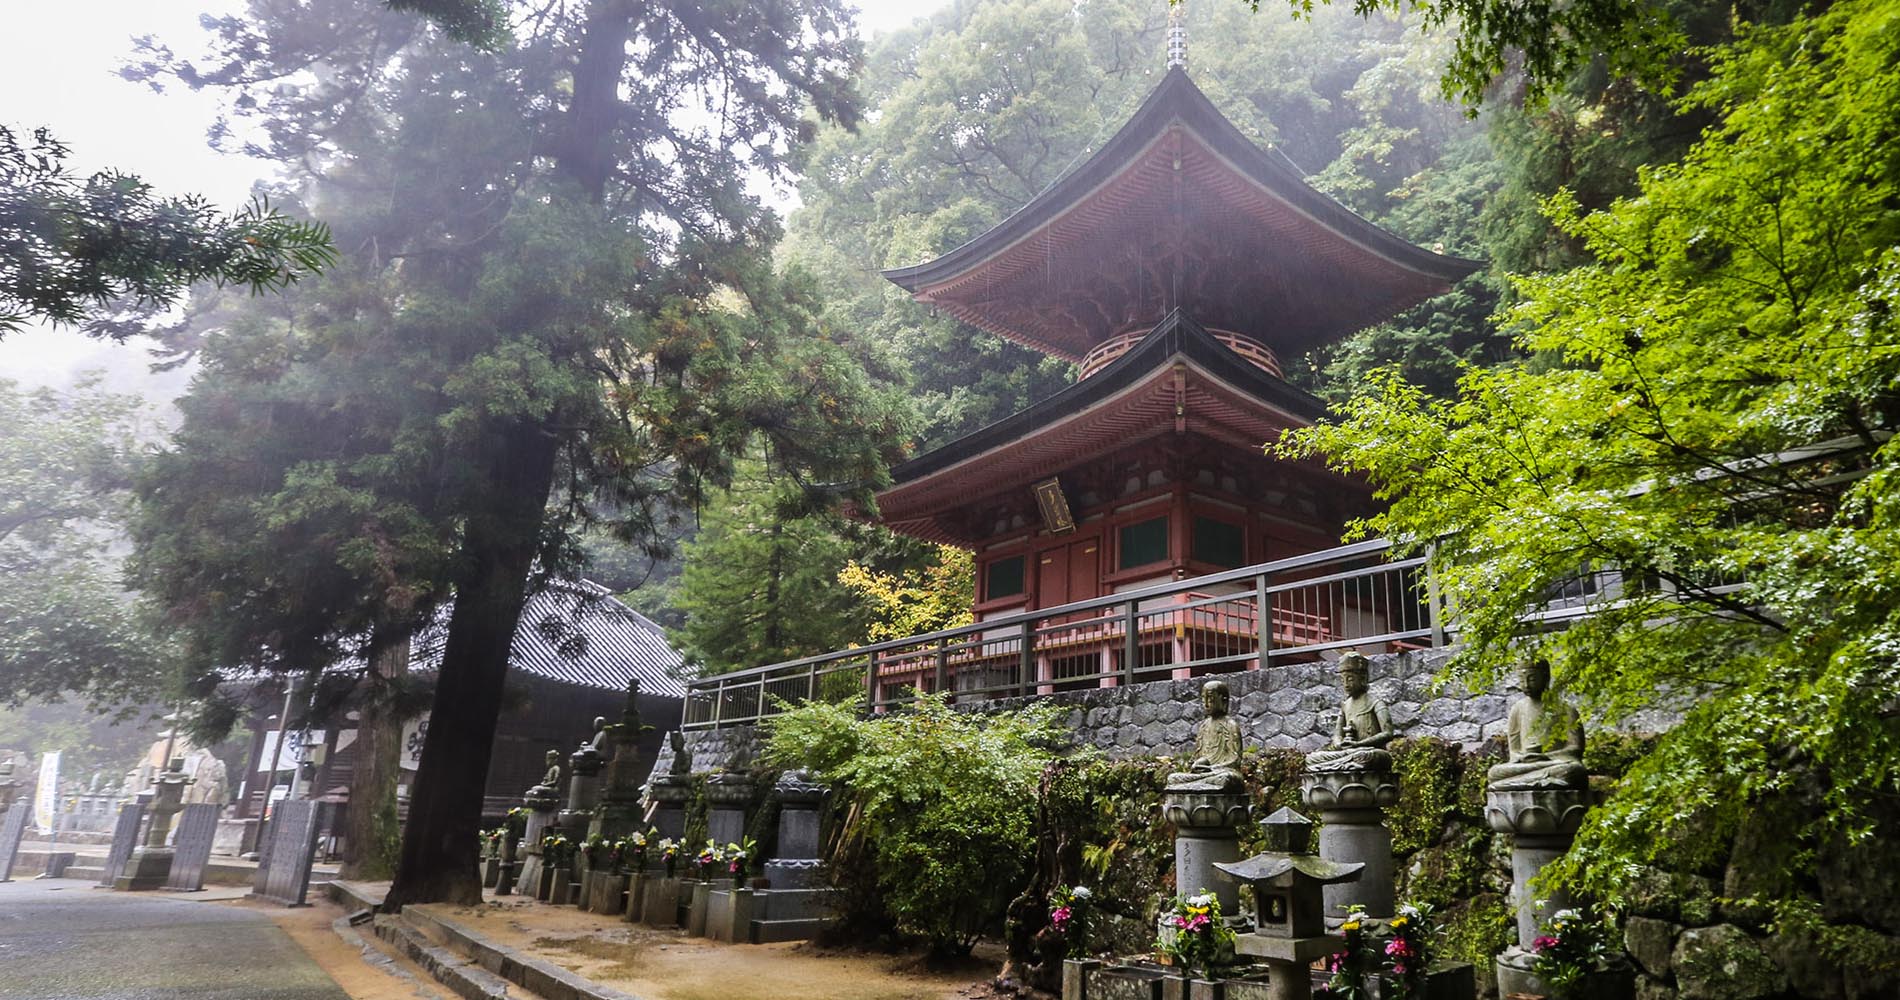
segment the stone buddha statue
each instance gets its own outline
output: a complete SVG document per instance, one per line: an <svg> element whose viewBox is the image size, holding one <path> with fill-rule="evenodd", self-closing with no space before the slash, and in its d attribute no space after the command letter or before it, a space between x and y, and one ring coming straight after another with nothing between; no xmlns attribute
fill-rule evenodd
<svg viewBox="0 0 1900 1000"><path fill-rule="evenodd" d="M547 769L538 787L549 789L550 791L558 789L561 783L561 752L550 748L545 755Z"/></svg>
<svg viewBox="0 0 1900 1000"><path fill-rule="evenodd" d="M1306 764L1308 771L1386 771L1391 769L1391 757L1382 747L1398 735L1391 721L1387 706L1369 693L1369 660L1357 651L1345 654L1338 663L1345 698L1328 747L1307 755Z"/></svg>
<svg viewBox="0 0 1900 1000"><path fill-rule="evenodd" d="M1242 746L1238 723L1228 715L1230 693L1224 682L1210 679L1202 687L1202 702L1206 715L1196 732L1196 755L1186 771L1168 774L1165 791L1216 792L1240 792L1245 787L1237 768Z"/></svg>
<svg viewBox="0 0 1900 1000"><path fill-rule="evenodd" d="M1577 713L1549 691L1550 671L1548 662L1539 656L1527 663L1522 672L1523 697L1513 704L1507 716L1508 761L1491 767L1487 773L1490 790L1581 788L1588 786L1587 773L1583 765L1584 735Z"/></svg>

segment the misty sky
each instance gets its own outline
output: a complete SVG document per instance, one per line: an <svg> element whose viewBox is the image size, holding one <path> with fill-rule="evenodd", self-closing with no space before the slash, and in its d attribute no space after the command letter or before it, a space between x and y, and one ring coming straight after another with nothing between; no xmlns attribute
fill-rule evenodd
<svg viewBox="0 0 1900 1000"><path fill-rule="evenodd" d="M269 171L264 162L210 150L203 136L217 115L219 96L173 87L162 94L118 78L114 72L131 51L131 38L150 33L188 53L203 34L196 21L201 12L221 14L243 9L242 0L12 0L8 14L10 30L0 37L0 121L18 129L47 125L72 149L71 167L86 172L110 166L136 173L166 194L201 193L220 206L235 208L247 202L252 182ZM168 398L183 389L182 378L146 379L126 360L137 349L90 341L76 334L31 329L0 341L0 375L30 384L65 384L74 371L111 364L114 388ZM869 36L901 26L942 6L946 0L859 0L861 29Z"/></svg>

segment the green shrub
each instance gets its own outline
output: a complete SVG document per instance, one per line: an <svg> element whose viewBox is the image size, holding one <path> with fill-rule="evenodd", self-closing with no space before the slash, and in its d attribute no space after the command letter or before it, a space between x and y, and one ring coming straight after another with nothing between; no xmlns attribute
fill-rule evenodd
<svg viewBox="0 0 1900 1000"><path fill-rule="evenodd" d="M1035 848L1034 829L1038 783L1044 766L1068 737L1054 710L1042 704L993 715L957 712L937 696L922 698L909 710L860 719L849 707L810 703L777 716L765 757L774 766L803 767L833 785L849 806L835 853L855 860L836 868L848 878L854 868L870 871L882 906L897 929L923 936L938 955L966 955L981 934L999 927L1005 906L1027 883Z"/></svg>

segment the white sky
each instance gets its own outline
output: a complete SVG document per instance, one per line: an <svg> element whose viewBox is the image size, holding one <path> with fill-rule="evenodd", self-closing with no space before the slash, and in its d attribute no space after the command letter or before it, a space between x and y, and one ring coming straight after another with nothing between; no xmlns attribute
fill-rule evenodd
<svg viewBox="0 0 1900 1000"><path fill-rule="evenodd" d="M181 52L192 52L203 33L196 22L201 11L219 14L242 10L242 0L2 0L10 30L0 36L0 121L18 129L47 125L73 150L68 164L81 172L113 167L136 173L166 194L200 193L219 205L235 208L247 202L252 182L268 172L268 163L209 149L204 134L217 115L220 96L173 86L161 94L118 77L115 72L132 51L132 38L152 33ZM118 372L127 372L124 355L139 349L90 341L75 333L30 329L0 341L0 375L30 384L65 384L76 371L110 365ZM947 0L861 0L860 26L867 38L901 26L942 6ZM115 388L167 397L182 390L182 380L175 376L131 385L117 378Z"/></svg>

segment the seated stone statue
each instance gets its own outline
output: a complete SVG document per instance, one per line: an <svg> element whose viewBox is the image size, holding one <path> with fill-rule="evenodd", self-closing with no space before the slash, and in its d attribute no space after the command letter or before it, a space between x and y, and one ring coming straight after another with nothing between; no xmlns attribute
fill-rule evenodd
<svg viewBox="0 0 1900 1000"><path fill-rule="evenodd" d="M1306 766L1309 771L1324 772L1351 771L1388 771L1391 767L1391 756L1381 748L1398 735L1390 720L1389 710L1383 703L1369 694L1369 660L1359 652L1349 652L1338 662L1342 685L1346 695L1328 747L1307 755Z"/></svg>
<svg viewBox="0 0 1900 1000"><path fill-rule="evenodd" d="M1241 753L1241 737L1238 725L1228 714L1230 694L1224 682L1213 680L1203 685L1202 700L1206 716L1196 732L1196 755L1186 771L1167 775L1166 791L1239 792L1245 788L1237 767Z"/></svg>
<svg viewBox="0 0 1900 1000"><path fill-rule="evenodd" d="M1566 788L1584 788L1589 783L1583 763L1584 735L1577 713L1549 691L1550 671L1547 661L1536 657L1524 667L1522 677L1523 697L1513 704L1507 718L1508 760L1487 770L1489 788L1496 790Z"/></svg>
<svg viewBox="0 0 1900 1000"><path fill-rule="evenodd" d="M682 733L678 730L674 730L669 733L669 741L673 754L669 774L678 777L691 776L693 763L693 757L691 752L684 742Z"/></svg>
<svg viewBox="0 0 1900 1000"><path fill-rule="evenodd" d="M545 796L557 796L561 783L561 752L551 749L546 752L545 758L547 769L540 783L529 790L528 795L532 797L538 794Z"/></svg>

